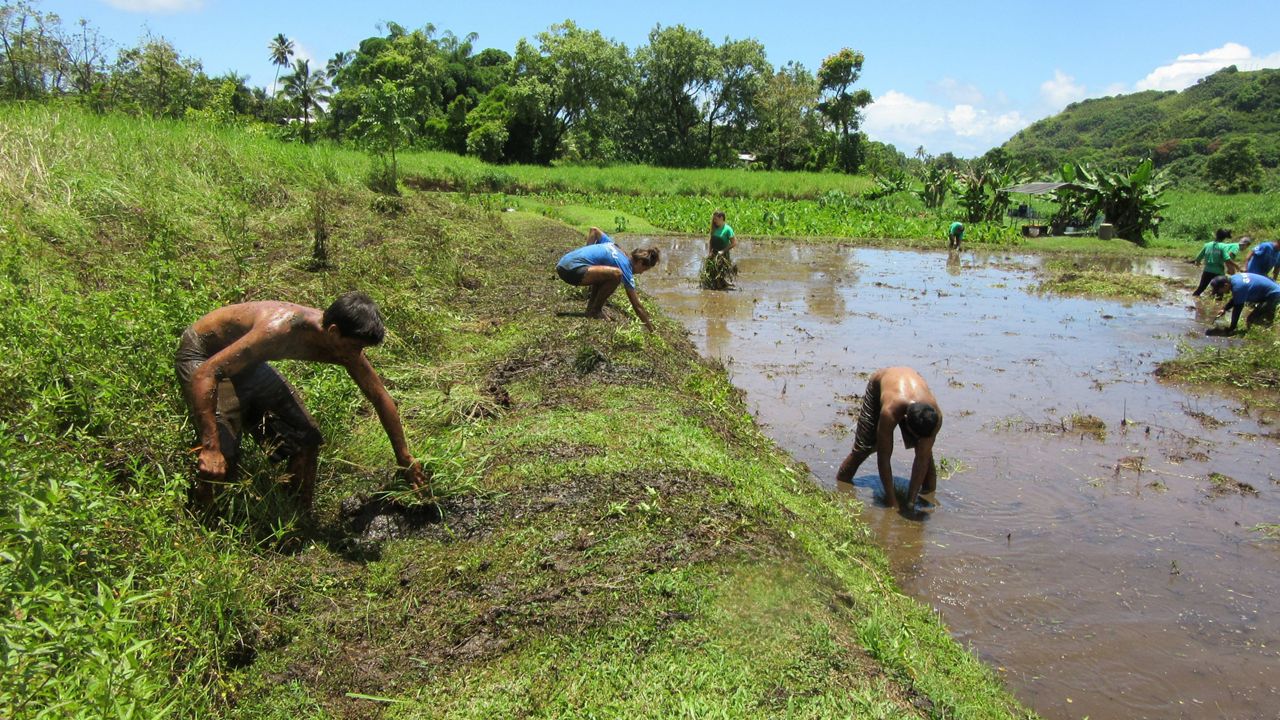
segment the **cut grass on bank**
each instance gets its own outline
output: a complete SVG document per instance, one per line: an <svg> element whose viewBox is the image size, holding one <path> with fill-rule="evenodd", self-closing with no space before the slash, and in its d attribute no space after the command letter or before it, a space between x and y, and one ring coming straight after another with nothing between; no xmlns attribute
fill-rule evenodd
<svg viewBox="0 0 1280 720"><path fill-rule="evenodd" d="M821 492L757 429L721 367L703 363L679 327L658 316L658 334L645 334L622 304L611 322L579 318L583 299L554 278L554 261L582 237L564 224L524 213L500 213L420 194L389 205L359 186L363 163L344 153L285 145L229 131L11 105L0 109L0 283L0 507L0 584L5 596L0 716L289 718L454 717L677 714L744 717L1027 717L990 671L949 637L933 611L897 591L884 556L847 502ZM342 370L300 363L282 364L329 439L322 452L316 524L302 522L292 501L277 489L281 469L249 451L243 480L223 492L217 521L202 525L184 510L192 469L191 430L172 370L172 352L183 326L222 303L275 297L319 306L352 287L370 292L384 310L389 339L369 354L401 408L410 445L435 474L428 507L401 508L380 497L397 486L386 436ZM329 267L316 271L311 248L319 230L329 237Z"/></svg>

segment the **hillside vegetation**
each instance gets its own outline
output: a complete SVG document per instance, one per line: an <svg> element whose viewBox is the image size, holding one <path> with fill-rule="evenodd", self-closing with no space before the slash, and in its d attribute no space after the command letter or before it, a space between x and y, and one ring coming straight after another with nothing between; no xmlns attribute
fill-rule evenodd
<svg viewBox="0 0 1280 720"><path fill-rule="evenodd" d="M553 278L553 261L582 236L559 222L521 213L495 213L430 194L387 199L363 189L361 155L290 145L195 123L150 122L41 107L0 107L0 454L0 717L196 717L297 718L585 716L1025 718L989 670L955 643L930 609L900 594L854 503L822 493L759 432L721 368L700 361L681 329L663 318L650 336L619 306L609 322L578 318L583 299ZM389 340L369 354L401 407L410 444L435 477L429 490L415 498L397 485L387 440L355 387L338 367L284 364L326 435L314 523L277 486L280 469L251 451L242 482L224 491L215 520L200 522L186 511L192 431L173 375L172 354L182 327L219 304L271 297L319 306L351 287L370 292L385 311ZM328 237L328 266L315 262L317 231Z"/></svg>
<svg viewBox="0 0 1280 720"><path fill-rule="evenodd" d="M1280 70L1238 71L1233 65L1206 77L1184 91L1150 91L1086 100L1070 105L1060 113L1032 124L1012 137L1002 148L1011 156L1050 169L1066 161L1089 162L1107 166L1128 165L1151 156L1157 164L1188 185L1212 183L1211 158L1235 141L1250 145L1254 163L1264 169L1264 185L1275 187L1276 168L1280 165Z"/></svg>

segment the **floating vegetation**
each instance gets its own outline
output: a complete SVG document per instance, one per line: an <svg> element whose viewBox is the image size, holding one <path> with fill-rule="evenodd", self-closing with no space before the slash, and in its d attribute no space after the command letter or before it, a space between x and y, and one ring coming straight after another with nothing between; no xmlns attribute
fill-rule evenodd
<svg viewBox="0 0 1280 720"><path fill-rule="evenodd" d="M958 459L942 456L937 465L937 476L939 480L948 480L956 475L974 469L972 466Z"/></svg>
<svg viewBox="0 0 1280 720"><path fill-rule="evenodd" d="M1251 528L1252 531L1262 534L1266 540L1280 540L1280 523L1259 523Z"/></svg>
<svg viewBox="0 0 1280 720"><path fill-rule="evenodd" d="M1107 435L1107 427L1104 421L1097 417L1092 415L1076 413L1069 418L1072 431L1091 436L1100 442L1105 442Z"/></svg>
<svg viewBox="0 0 1280 720"><path fill-rule="evenodd" d="M1259 492L1251 485L1221 473L1211 472L1208 477L1211 486L1209 490L1210 496L1215 497L1231 494L1258 496Z"/></svg>

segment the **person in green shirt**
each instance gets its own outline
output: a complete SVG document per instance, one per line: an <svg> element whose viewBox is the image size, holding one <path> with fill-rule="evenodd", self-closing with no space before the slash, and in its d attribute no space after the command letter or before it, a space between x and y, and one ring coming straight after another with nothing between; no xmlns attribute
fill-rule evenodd
<svg viewBox="0 0 1280 720"><path fill-rule="evenodd" d="M949 245L949 249L959 249L964 235L964 224L957 221L950 224L947 235Z"/></svg>
<svg viewBox="0 0 1280 720"><path fill-rule="evenodd" d="M730 251L737 246L734 229L726 223L726 214L722 211L718 210L713 213L709 245L709 256L719 252L724 253L728 257Z"/></svg>
<svg viewBox="0 0 1280 720"><path fill-rule="evenodd" d="M1223 243L1223 251L1224 255L1223 262L1227 275L1234 275L1244 270L1236 263L1236 258L1252 244L1252 238L1244 235L1238 243Z"/></svg>
<svg viewBox="0 0 1280 720"><path fill-rule="evenodd" d="M1191 262L1198 263L1204 260L1204 268L1197 288L1193 293L1193 297L1199 297L1208 286L1213 277L1226 274L1224 241L1231 239L1231 231L1227 229L1218 229L1215 234L1215 240L1205 243L1200 252Z"/></svg>
<svg viewBox="0 0 1280 720"><path fill-rule="evenodd" d="M708 255L704 263L700 278L701 285L704 289L727 290L733 286L733 280L737 273L737 269L730 257L730 252L737 244L733 228L726 223L726 217L723 211L718 210L713 213L710 234Z"/></svg>

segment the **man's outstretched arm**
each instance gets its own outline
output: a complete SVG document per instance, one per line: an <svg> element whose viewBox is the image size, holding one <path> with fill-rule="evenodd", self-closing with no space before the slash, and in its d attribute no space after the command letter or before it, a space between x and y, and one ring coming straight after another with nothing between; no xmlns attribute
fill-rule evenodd
<svg viewBox="0 0 1280 720"><path fill-rule="evenodd" d="M908 508L914 508L915 503L918 496L928 480L931 473L936 472L933 467L933 455L932 450L934 442L934 437L919 439L916 444L908 496Z"/></svg>
<svg viewBox="0 0 1280 720"><path fill-rule="evenodd" d="M426 480L421 468L409 451L400 416L396 404L387 392L381 379L365 355L361 353L353 363L347 366L348 373L374 408L393 448L398 466L406 470L411 483L416 487Z"/></svg>

